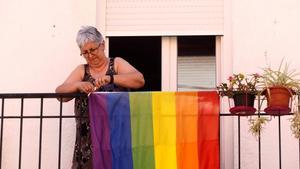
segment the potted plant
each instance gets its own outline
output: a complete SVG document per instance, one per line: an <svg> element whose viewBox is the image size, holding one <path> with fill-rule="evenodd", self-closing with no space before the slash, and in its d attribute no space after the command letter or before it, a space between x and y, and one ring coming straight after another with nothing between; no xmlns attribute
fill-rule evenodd
<svg viewBox="0 0 300 169"><path fill-rule="evenodd" d="M251 117L248 121L250 126L249 128L249 132L253 134L253 135L257 137L259 136L262 129L266 123L268 121L270 121L265 117L260 117L262 116L258 117L257 117L253 119Z"/></svg>
<svg viewBox="0 0 300 169"><path fill-rule="evenodd" d="M290 120L291 122L291 126L290 126L292 133L296 139L300 139L300 112L295 112L293 116Z"/></svg>
<svg viewBox="0 0 300 169"><path fill-rule="evenodd" d="M292 133L296 139L300 139L300 101L300 94L298 90L297 96L298 94L298 99L292 100L296 103L293 104L292 111L294 113L292 118L289 119L291 123L290 128L292 132ZM262 130L266 123L272 119L265 118L267 117L257 116L259 117L251 118L248 121L250 126L249 128L249 132L253 134L255 137L259 137Z"/></svg>
<svg viewBox="0 0 300 169"><path fill-rule="evenodd" d="M260 76L259 74L255 74L245 75L241 73L237 73L239 74L234 74L228 78L228 82L226 83L222 83L219 85L217 87L218 92L221 97L227 96L228 98L232 98L234 101L234 107L230 107L230 111L232 114L245 115L254 114L256 110L254 107L254 101L257 94L259 93L257 89L257 84L259 81Z"/></svg>
<svg viewBox="0 0 300 169"><path fill-rule="evenodd" d="M293 111L294 113L292 118L290 118L290 122L291 122L290 128L292 132L292 133L296 139L300 139L300 110L299 112L300 108L300 94L298 90L297 96L298 94L298 99L295 100L294 108Z"/></svg>
<svg viewBox="0 0 300 169"><path fill-rule="evenodd" d="M292 102L291 101L294 95L295 95L299 88L299 83L300 81L296 78L299 74L294 70L290 70L288 64L283 65L283 59L280 64L278 69L272 69L271 67L263 68L262 81L262 88L263 86L262 94L266 96L267 100L267 108L265 108L265 112L272 115L282 115L289 114L291 111L290 107Z"/></svg>

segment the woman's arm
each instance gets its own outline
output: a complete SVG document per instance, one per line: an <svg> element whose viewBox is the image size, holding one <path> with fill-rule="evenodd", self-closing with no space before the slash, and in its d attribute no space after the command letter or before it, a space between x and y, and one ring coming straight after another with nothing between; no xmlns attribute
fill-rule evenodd
<svg viewBox="0 0 300 169"><path fill-rule="evenodd" d="M67 79L60 85L56 88L55 92L58 93L73 93L81 91L82 92L89 93L93 91L94 87L90 82L83 82L82 79L84 75L84 67L83 65L79 65L75 70L73 70ZM68 101L72 99L73 98L63 98L63 101Z"/></svg>
<svg viewBox="0 0 300 169"><path fill-rule="evenodd" d="M145 81L142 73L140 72L125 60L119 57L116 57L115 60L115 70L117 74L118 75L114 75L114 83L119 86L121 86L127 88L137 89L143 87L145 83Z"/></svg>

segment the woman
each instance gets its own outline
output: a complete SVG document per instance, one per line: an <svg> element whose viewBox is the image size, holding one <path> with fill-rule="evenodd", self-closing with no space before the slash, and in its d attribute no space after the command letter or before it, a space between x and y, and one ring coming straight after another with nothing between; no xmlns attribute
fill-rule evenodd
<svg viewBox="0 0 300 169"><path fill-rule="evenodd" d="M94 91L126 91L131 88L136 89L142 87L145 82L142 74L125 60L119 57L113 59L106 57L104 52L105 46L103 36L95 27L87 26L78 31L76 41L80 49L81 54L80 55L84 57L87 63L77 66L65 81L65 82L56 88L56 93L66 93L83 92L88 94ZM92 169L92 159L89 118L76 118L76 140L73 161L72 169ZM79 98L75 100L75 115L80 116L88 116L88 102L87 98ZM72 99L64 98L64 101L68 101Z"/></svg>

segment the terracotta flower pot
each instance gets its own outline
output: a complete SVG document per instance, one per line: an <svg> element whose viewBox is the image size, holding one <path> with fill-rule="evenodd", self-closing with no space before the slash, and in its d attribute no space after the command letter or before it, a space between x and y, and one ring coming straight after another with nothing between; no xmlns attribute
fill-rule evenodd
<svg viewBox="0 0 300 169"><path fill-rule="evenodd" d="M265 94L267 98L267 106L268 106L265 110L266 113L273 115L282 115L289 114L291 110L290 107L290 101L293 94L291 90L287 88L278 86L279 87L271 87L266 90Z"/></svg>
<svg viewBox="0 0 300 169"><path fill-rule="evenodd" d="M267 98L268 106L276 106L289 107L290 103L290 99L292 96L292 92L288 89L284 87L279 87L280 86L276 87L270 87L269 90L268 89L266 93Z"/></svg>

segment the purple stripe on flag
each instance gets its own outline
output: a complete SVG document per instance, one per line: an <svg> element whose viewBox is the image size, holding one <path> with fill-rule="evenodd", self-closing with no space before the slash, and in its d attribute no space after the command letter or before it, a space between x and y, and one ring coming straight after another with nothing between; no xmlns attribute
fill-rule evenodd
<svg viewBox="0 0 300 169"><path fill-rule="evenodd" d="M94 93L96 94L91 94L89 97L89 113L92 144L93 158L93 169L112 169L112 155L110 143L110 135L108 111L107 102L107 94L99 94Z"/></svg>

